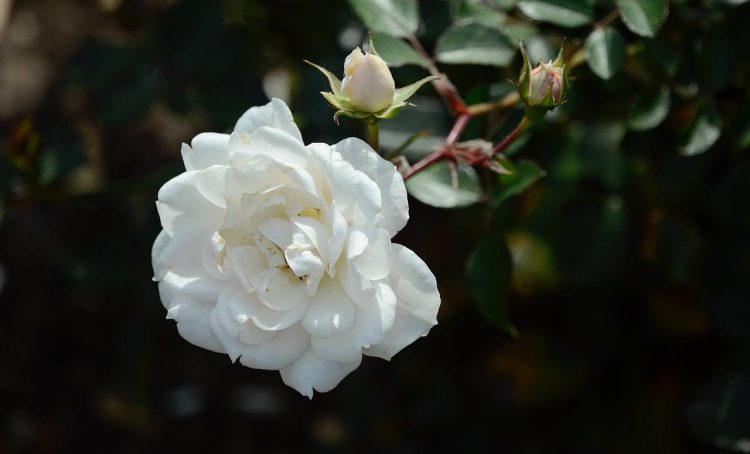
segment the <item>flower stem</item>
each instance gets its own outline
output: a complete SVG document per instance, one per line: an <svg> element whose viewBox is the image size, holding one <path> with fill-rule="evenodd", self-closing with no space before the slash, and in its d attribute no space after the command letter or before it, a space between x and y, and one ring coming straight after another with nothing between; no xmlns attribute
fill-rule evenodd
<svg viewBox="0 0 750 454"><path fill-rule="evenodd" d="M458 117L443 146L415 164L404 176L404 181L421 172L431 165L450 156L451 149L457 142L472 117L471 113L465 112Z"/></svg>
<svg viewBox="0 0 750 454"><path fill-rule="evenodd" d="M447 154L444 148L440 148L430 154L410 168L408 172L403 176L404 181L405 181L424 170L433 164L446 158Z"/></svg>
<svg viewBox="0 0 750 454"><path fill-rule="evenodd" d="M520 100L520 97L517 91L513 91L497 101L490 102L486 102L470 105L467 108L467 112L474 116L482 115L497 110L504 110L509 109L517 105Z"/></svg>
<svg viewBox="0 0 750 454"><path fill-rule="evenodd" d="M457 89L447 77L447 76L439 71L432 56L426 51L416 36L412 34L406 37L413 48L424 60L427 63L430 74L439 78L432 81L433 85L438 92L455 115L461 115L467 111L467 107L460 95Z"/></svg>
<svg viewBox="0 0 750 454"><path fill-rule="evenodd" d="M492 156L496 156L503 152L511 145L516 141L521 134L531 123L528 117L524 116L516 127L500 142L494 148L492 152Z"/></svg>
<svg viewBox="0 0 750 454"><path fill-rule="evenodd" d="M380 155L379 132L379 127L378 122L367 122L368 140L371 147Z"/></svg>

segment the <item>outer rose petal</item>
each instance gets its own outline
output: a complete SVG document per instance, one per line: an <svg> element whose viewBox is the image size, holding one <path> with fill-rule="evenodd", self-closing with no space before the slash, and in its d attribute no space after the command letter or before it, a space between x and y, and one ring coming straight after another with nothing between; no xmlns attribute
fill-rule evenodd
<svg viewBox="0 0 750 454"><path fill-rule="evenodd" d="M348 138L336 144L333 148L347 161L355 168L369 176L380 188L382 200L382 214L384 218L381 223L382 227L389 231L391 238L405 226L409 218L407 193L403 179L392 163L382 158L365 142L357 138Z"/></svg>
<svg viewBox="0 0 750 454"><path fill-rule="evenodd" d="M281 376L284 383L311 399L313 395L313 389L323 393L331 390L338 385L343 378L358 367L361 360L349 363L332 362L325 359L320 356L311 349L308 349L303 356L293 363L280 369Z"/></svg>
<svg viewBox="0 0 750 454"><path fill-rule="evenodd" d="M254 368L270 370L275 370L280 369L296 361L301 357L308 347L309 343L309 336L299 323L285 330L276 333L272 339L264 343L246 347L240 359L241 364Z"/></svg>
<svg viewBox="0 0 750 454"><path fill-rule="evenodd" d="M163 229L156 238L152 247L152 266L154 273L153 281L159 281L164 277L168 270L166 265L160 257L164 250L171 240L171 236Z"/></svg>
<svg viewBox="0 0 750 454"><path fill-rule="evenodd" d="M167 318L173 319L177 321L177 328L180 335L189 342L199 347L204 348L219 353L226 353L225 349L219 341L211 327L210 322L210 315L215 303L203 302L180 296L176 296L172 301L172 305L168 312Z"/></svg>
<svg viewBox="0 0 750 454"><path fill-rule="evenodd" d="M192 139L191 146L183 143L181 153L186 170L196 170L205 169L213 165L220 164L226 164L229 156L229 149L228 147L230 135L226 134L213 133L209 132L199 134Z"/></svg>
<svg viewBox="0 0 750 454"><path fill-rule="evenodd" d="M265 155L284 166L306 167L309 159L309 154L302 142L282 130L266 126L262 126L249 135L242 132L234 132L230 138L230 159L236 164L240 165L248 161L252 156Z"/></svg>
<svg viewBox="0 0 750 454"><path fill-rule="evenodd" d="M160 188L158 195L157 208L162 226L171 236L175 236L175 230L189 226L199 226L209 230L216 230L222 223L226 208L217 196L223 189L207 183L222 179L225 169L218 167L213 167L205 171L191 171L185 172L171 179Z"/></svg>
<svg viewBox="0 0 750 454"><path fill-rule="evenodd" d="M433 326L437 324L436 318L440 303L440 296L434 276L427 266L414 252L399 244L392 244L392 265L390 277L391 286L398 299L394 324L390 330L378 344L364 350L365 355L380 357L389 360L402 349L420 337L425 336Z"/></svg>
<svg viewBox="0 0 750 454"><path fill-rule="evenodd" d="M270 102L263 106L251 108L244 113L237 122L234 129L235 132L242 132L248 134L252 133L262 126L268 126L280 129L290 135L301 143L303 142L301 134L297 126L294 121L293 116L288 106L281 100L277 98L273 98Z"/></svg>

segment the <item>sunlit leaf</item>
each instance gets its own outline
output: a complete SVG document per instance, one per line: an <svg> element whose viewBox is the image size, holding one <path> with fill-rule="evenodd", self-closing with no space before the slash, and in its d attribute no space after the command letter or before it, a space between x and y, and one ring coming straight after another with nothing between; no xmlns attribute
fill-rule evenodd
<svg viewBox="0 0 750 454"><path fill-rule="evenodd" d="M669 112L670 106L670 94L669 89L665 87L656 94L639 100L634 106L630 113L628 124L629 128L635 130L648 130L656 127L665 119Z"/></svg>
<svg viewBox="0 0 750 454"><path fill-rule="evenodd" d="M523 13L529 17L535 20L551 23L565 27L576 27L588 24L593 20L593 12L589 3L584 0L523 0L518 3L518 6Z"/></svg>
<svg viewBox="0 0 750 454"><path fill-rule="evenodd" d="M686 156L691 156L703 153L712 147L719 138L721 134L721 119L713 104L707 103L702 106L692 123L684 135L680 149L680 153Z"/></svg>
<svg viewBox="0 0 750 454"><path fill-rule="evenodd" d="M452 173L448 161L443 161L429 167L408 180L406 184L408 192L418 200L429 205L442 208L452 208L466 206L473 204L480 200L482 196L482 190L477 173L471 166L459 165L455 177Z"/></svg>
<svg viewBox="0 0 750 454"><path fill-rule="evenodd" d="M463 1L460 5L456 13L456 20L468 19L473 20L484 25L495 28L500 28L505 24L507 15L497 7L494 7L482 2L472 1Z"/></svg>
<svg viewBox="0 0 750 454"><path fill-rule="evenodd" d="M668 0L617 0L617 5L622 19L626 26L633 32L642 36L648 37L652 37L656 34L663 24L668 14Z"/></svg>
<svg viewBox="0 0 750 454"><path fill-rule="evenodd" d="M445 31L438 39L435 52L436 58L441 62L455 64L478 64L483 65L506 66L511 62L515 52L515 47L511 45L505 35L498 30L473 22L461 22Z"/></svg>
<svg viewBox="0 0 750 454"><path fill-rule="evenodd" d="M625 42L622 36L618 31L611 27L605 28L598 28L591 33L586 41L586 55L589 66L595 74L604 79L608 79L612 77L622 68L625 58Z"/></svg>
<svg viewBox="0 0 750 454"><path fill-rule="evenodd" d="M469 286L474 300L484 315L499 327L517 337L517 331L510 319L508 312L508 296L513 268L513 263L507 246L502 236L493 236L479 242L469 258L467 265L467 274Z"/></svg>
<svg viewBox="0 0 750 454"><path fill-rule="evenodd" d="M348 0L349 4L368 28L374 32L384 33L396 37L406 37L416 32L419 24L418 6L416 0Z"/></svg>

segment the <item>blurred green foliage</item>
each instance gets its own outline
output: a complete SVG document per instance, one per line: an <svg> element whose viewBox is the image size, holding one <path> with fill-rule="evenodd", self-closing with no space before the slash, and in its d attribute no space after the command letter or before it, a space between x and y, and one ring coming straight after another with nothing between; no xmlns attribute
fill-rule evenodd
<svg viewBox="0 0 750 454"><path fill-rule="evenodd" d="M368 1L151 0L91 1L26 0L13 2L6 30L0 29L0 314L0 452L141 451L426 451L634 453L748 452L750 444L750 209L750 95L749 5L739 1L478 0ZM332 142L365 132L353 119L333 125L333 112L319 95L325 83L302 59L339 71L349 50L363 41L367 27L375 31L375 45L393 63L397 87L425 77L425 62L402 38L415 33L470 105L508 97L521 65L515 42L522 38L533 59L553 58L564 37L569 42L573 82L568 101L536 124L505 154L513 175L496 175L484 168L461 167L455 187L449 166L433 168L410 181L411 222L397 240L415 250L435 270L443 300L437 328L388 363L371 359L333 391L309 402L283 386L275 373L246 369L185 343L165 318L151 275L150 246L159 228L154 202L159 185L180 171L179 146L201 131L228 131L243 111L273 95L288 98L306 140ZM432 89L424 88L415 108L382 125L381 144L391 152L420 131L404 152L414 162L443 140L453 120ZM519 120L523 109L516 105L473 119L462 138L499 142ZM517 338L497 327L517 328ZM460 207L452 211L423 204Z"/></svg>

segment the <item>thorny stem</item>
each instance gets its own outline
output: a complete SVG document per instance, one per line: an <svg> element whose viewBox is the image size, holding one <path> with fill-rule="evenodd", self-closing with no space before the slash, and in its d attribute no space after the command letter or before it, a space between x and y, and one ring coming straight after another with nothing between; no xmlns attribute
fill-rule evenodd
<svg viewBox="0 0 750 454"><path fill-rule="evenodd" d="M368 140L371 147L380 155L379 136L379 126L377 122L367 122Z"/></svg>
<svg viewBox="0 0 750 454"><path fill-rule="evenodd" d="M431 165L441 160L449 158L452 146L456 144L468 123L473 116L467 112L458 117L443 146L412 166L408 172L404 176L404 180L408 179L424 170Z"/></svg>
<svg viewBox="0 0 750 454"><path fill-rule="evenodd" d="M456 159L454 149L467 125L473 117L489 113L493 111L513 108L521 99L517 92L510 93L498 101L483 103L467 106L461 97L456 88L445 75L440 72L430 54L427 53L415 35L411 35L406 38L415 50L422 56L428 65L428 69L431 74L441 78L433 81L433 85L457 118L442 147L436 150L412 166L404 176L405 181L441 160L450 160L455 163ZM500 153L516 140L529 124L525 116L516 128L496 146L492 153L493 157Z"/></svg>

